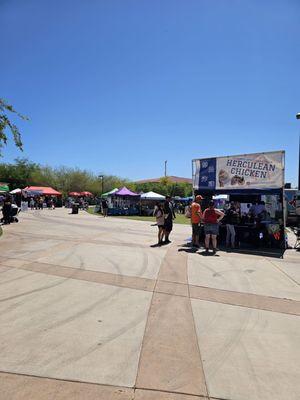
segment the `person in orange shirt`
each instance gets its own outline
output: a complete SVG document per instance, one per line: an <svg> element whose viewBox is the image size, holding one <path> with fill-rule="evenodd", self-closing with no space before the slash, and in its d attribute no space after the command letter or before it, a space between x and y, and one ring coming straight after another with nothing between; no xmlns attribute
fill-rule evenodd
<svg viewBox="0 0 300 400"><path fill-rule="evenodd" d="M194 201L191 206L191 213L192 233L192 246L195 247L200 247L200 243L199 239L200 233L200 222L202 217L201 202L204 198L200 195L197 195Z"/></svg>

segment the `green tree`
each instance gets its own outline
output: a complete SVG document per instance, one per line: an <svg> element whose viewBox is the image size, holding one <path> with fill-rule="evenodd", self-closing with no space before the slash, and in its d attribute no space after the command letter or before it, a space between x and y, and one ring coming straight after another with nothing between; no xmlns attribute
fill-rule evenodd
<svg viewBox="0 0 300 400"><path fill-rule="evenodd" d="M24 187L31 184L32 178L34 174L38 174L40 170L40 166L37 164L30 161L26 159L16 159L14 164L4 163L0 165L0 180L8 183L11 190L20 187Z"/></svg>
<svg viewBox="0 0 300 400"><path fill-rule="evenodd" d="M10 130L15 144L22 152L23 150L23 144L21 139L21 135L17 126L11 121L7 115L7 112L14 113L19 117L24 120L28 120L27 117L17 112L11 105L7 103L4 99L0 98L0 157L2 154L1 150L6 143L7 145L8 137L5 131Z"/></svg>

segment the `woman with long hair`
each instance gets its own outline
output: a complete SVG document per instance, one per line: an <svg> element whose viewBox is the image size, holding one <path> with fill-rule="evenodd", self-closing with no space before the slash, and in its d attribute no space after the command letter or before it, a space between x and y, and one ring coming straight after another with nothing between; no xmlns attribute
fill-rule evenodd
<svg viewBox="0 0 300 400"><path fill-rule="evenodd" d="M161 203L157 202L154 210L154 214L158 228L158 245L161 245L163 242L164 230L165 218L163 206L162 207Z"/></svg>

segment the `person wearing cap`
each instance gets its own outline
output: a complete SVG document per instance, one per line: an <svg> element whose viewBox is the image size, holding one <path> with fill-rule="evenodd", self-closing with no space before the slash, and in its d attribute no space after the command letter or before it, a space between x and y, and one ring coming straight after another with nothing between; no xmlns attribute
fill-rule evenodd
<svg viewBox="0 0 300 400"><path fill-rule="evenodd" d="M197 195L194 201L191 206L191 214L192 234L192 246L195 247L200 247L199 237L200 235L200 222L202 217L201 202L204 198L200 195Z"/></svg>

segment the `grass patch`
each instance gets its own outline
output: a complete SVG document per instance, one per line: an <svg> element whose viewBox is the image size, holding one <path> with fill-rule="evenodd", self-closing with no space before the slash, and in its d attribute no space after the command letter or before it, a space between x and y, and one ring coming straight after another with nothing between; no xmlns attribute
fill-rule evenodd
<svg viewBox="0 0 300 400"><path fill-rule="evenodd" d="M142 216L118 216L118 218L123 218L127 219L145 221L154 222L156 221L154 217ZM184 215L180 214L176 214L176 219L173 220L173 223L176 224L181 224L190 225L190 219L186 218Z"/></svg>
<svg viewBox="0 0 300 400"><path fill-rule="evenodd" d="M88 213L91 214L95 215L94 211L95 207L96 206L89 206L87 210Z"/></svg>
<svg viewBox="0 0 300 400"><path fill-rule="evenodd" d="M146 216L113 216L116 218L120 218L134 220L144 221L155 222L155 218L151 216L150 217ZM190 219L186 218L185 215L181 214L176 214L176 219L172 221L174 222L172 223L179 224L183 224L190 225ZM87 212L94 215L100 215L94 213L94 206L88 208Z"/></svg>

